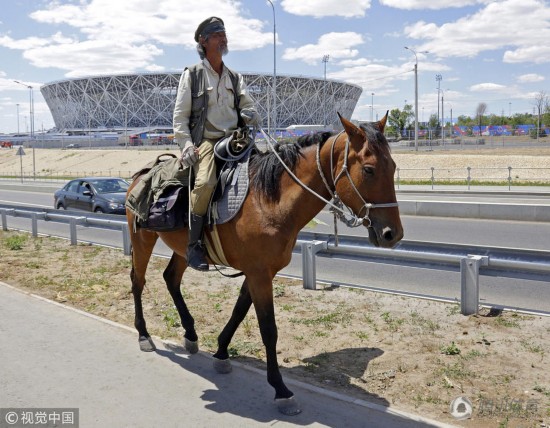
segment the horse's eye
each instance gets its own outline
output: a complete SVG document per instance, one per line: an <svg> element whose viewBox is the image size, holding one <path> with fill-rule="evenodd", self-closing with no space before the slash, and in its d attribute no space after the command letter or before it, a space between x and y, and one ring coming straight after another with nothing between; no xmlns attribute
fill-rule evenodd
<svg viewBox="0 0 550 428"><path fill-rule="evenodd" d="M363 170L365 174L365 175L370 176L374 176L375 172L375 171L374 167L370 166L365 166L364 165Z"/></svg>

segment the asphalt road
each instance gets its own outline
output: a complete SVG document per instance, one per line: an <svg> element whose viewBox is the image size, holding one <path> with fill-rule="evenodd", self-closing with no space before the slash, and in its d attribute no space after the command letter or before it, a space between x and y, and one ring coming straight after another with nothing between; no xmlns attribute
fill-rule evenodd
<svg viewBox="0 0 550 428"><path fill-rule="evenodd" d="M178 345L163 344L157 339L158 351L146 354L139 350L134 331L49 301L27 295L0 282L0 328L3 343L0 370L0 408L78 408L80 427L230 427L297 426L320 427L426 427L443 425L392 409L324 391L286 378L303 411L298 416L288 417L278 413L273 401L273 390L267 383L264 373L237 365L231 374L222 375L215 373L210 356L203 353L189 355Z"/></svg>
<svg viewBox="0 0 550 428"><path fill-rule="evenodd" d="M487 220L432 217L402 216L406 240L412 240L528 249L549 250L550 223ZM458 269L450 270L437 270L420 267L398 266L386 264L343 260L317 257L317 279L329 282L351 284L379 289L387 289L452 299L460 299L460 273ZM480 299L482 303L550 312L550 281L519 280L514 278L482 276L480 278ZM41 205L51 208L54 200L50 194L39 192L17 192L6 190L0 190L0 200ZM122 241L121 234L111 231L79 228L79 239L119 246ZM61 236L68 236L68 226L46 222L40 222L39 231ZM302 273L301 256L296 254L288 267L280 273L301 278ZM328 233L333 232L333 221L329 212L323 211L316 217L326 223L310 230ZM348 229L340 222L339 233L366 236L364 228ZM29 228L30 221L26 219L9 218L9 224L13 227ZM159 242L154 253L167 256L172 253ZM477 194L468 197L486 199L492 196Z"/></svg>

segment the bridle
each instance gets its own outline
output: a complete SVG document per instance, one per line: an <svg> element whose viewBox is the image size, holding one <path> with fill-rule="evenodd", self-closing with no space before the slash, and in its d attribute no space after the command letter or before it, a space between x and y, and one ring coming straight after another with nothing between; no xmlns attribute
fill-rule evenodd
<svg viewBox="0 0 550 428"><path fill-rule="evenodd" d="M397 202L393 203L374 204L366 202L358 190L351 177L347 166L348 162L349 149L350 143L349 138L346 138L344 160L341 171L334 177L334 148L337 140L344 131L342 131L334 137L331 147L330 156L330 164L331 176L334 188L334 191L331 189L323 172L320 161L320 154L321 144L317 144L316 160L318 171L326 188L333 200L335 206L331 206L331 211L344 223L349 227L357 227L363 224L365 221L368 222L367 227L371 227L371 221L369 215L372 208L390 208L399 206ZM361 201L363 205L359 212L359 216L365 209L365 217L356 216L349 207L342 202L336 191L336 184L344 175L347 177L352 189ZM349 211L346 214L343 209L344 207ZM346 217L347 214L351 217L348 221Z"/></svg>
<svg viewBox="0 0 550 428"><path fill-rule="evenodd" d="M349 227L356 227L361 226L364 222L368 222L367 227L370 227L372 223L369 216L372 208L390 208L399 206L397 202L393 203L373 204L365 201L352 180L347 167L350 141L346 138L344 162L342 169L335 177L334 174L334 159L333 159L335 143L344 131L336 135L332 143L331 150L330 165L332 174L331 175L334 187L334 192L330 187L322 170L320 162L320 157L321 141L317 145L316 158L317 168L322 180L334 203L326 199L305 185L290 169L284 162L276 151L271 143L272 137L266 134L263 128L259 128L261 132L266 139L267 144L288 173L291 177L305 189L324 202L331 207L330 211ZM346 205L341 200L336 192L336 184L344 175L347 176L352 188L363 204L359 214L365 209L365 217L359 217ZM347 212L343 210L347 208Z"/></svg>

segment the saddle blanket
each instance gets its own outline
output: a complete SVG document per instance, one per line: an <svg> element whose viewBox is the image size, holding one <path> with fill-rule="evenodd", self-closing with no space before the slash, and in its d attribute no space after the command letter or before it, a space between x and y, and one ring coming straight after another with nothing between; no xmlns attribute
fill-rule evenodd
<svg viewBox="0 0 550 428"><path fill-rule="evenodd" d="M212 215L215 224L222 224L227 222L234 218L239 211L249 190L248 170L249 158L246 159L246 160L237 164L237 165L228 178L222 197L212 204Z"/></svg>
<svg viewBox="0 0 550 428"><path fill-rule="evenodd" d="M227 178L224 178L225 184L222 197L212 204L211 209L211 215L214 224L209 234L207 234L205 241L207 251L210 258L215 264L229 266L224 253L216 226L227 222L234 218L239 211L247 195L249 188L248 170L249 156L244 161L238 163L235 169L231 170L232 165L227 165L229 171L231 171Z"/></svg>

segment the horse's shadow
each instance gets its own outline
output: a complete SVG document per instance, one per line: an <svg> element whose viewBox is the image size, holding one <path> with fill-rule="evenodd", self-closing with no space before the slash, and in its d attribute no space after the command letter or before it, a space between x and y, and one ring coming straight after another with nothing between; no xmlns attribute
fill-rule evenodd
<svg viewBox="0 0 550 428"><path fill-rule="evenodd" d="M317 423L327 426L334 426L336 416L334 412L338 402L326 396L314 396L293 379L304 378L304 373L308 385L316 382L309 382L307 374L313 370L324 372L327 376L317 383L317 388L331 390L331 386L336 382L353 390L354 399L359 398L388 408L389 404L384 398L353 385L349 380L361 378L372 360L383 354L383 350L376 348L350 348L317 355L304 360L304 364L293 368L282 368L282 373L290 389L294 391L303 411L297 416L285 416L278 412L273 399L274 391L266 381L265 362L261 370L252 366L261 367L261 361L253 358L239 358L234 365L234 372L228 375L218 374L212 366L212 358L204 353L189 356L181 346L165 344L166 350L157 349L157 354L167 358L184 369L200 376L214 384L215 388L204 390L201 399L207 403L204 408L220 413L228 413L259 422L265 423L276 420L286 420L297 425L306 425ZM346 367L346 373L331 372L330 367L332 362L343 359L354 362ZM352 404L342 401L340 406L352 406ZM354 409L354 412L361 411L361 406ZM331 406L331 411L327 410L326 406ZM364 408L365 413L370 409ZM342 410L343 415L347 412Z"/></svg>

